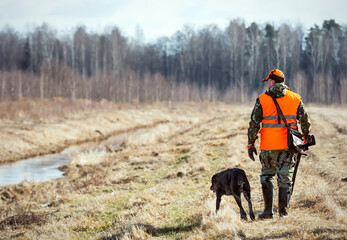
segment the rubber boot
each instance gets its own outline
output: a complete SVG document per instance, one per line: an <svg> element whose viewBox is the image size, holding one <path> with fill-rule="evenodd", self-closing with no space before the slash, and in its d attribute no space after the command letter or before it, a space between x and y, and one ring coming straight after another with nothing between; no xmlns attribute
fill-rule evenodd
<svg viewBox="0 0 347 240"><path fill-rule="evenodd" d="M290 191L289 187L279 187L279 197L278 195L279 203L279 216L282 217L286 216L288 215L287 211L290 195Z"/></svg>
<svg viewBox="0 0 347 240"><path fill-rule="evenodd" d="M265 182L267 183L262 183L262 188L264 201L265 207L263 212L259 214L258 215L259 219L268 219L273 217L273 186L272 182Z"/></svg>

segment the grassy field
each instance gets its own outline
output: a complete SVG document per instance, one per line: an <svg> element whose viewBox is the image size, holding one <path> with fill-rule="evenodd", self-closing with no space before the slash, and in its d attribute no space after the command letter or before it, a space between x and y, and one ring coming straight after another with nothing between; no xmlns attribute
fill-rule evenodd
<svg viewBox="0 0 347 240"><path fill-rule="evenodd" d="M0 103L0 122L1 130L0 162L12 161L35 155L58 151L72 144L88 141L97 141L120 133L129 132L120 149L101 156L93 151L81 153L68 165L64 167L67 177L47 182L37 183L23 182L22 184L0 187L0 239L286 239L347 239L347 183L341 180L347 176L346 144L347 140L347 107L308 106L317 145L310 150L308 156L302 158L295 188L287 218L279 218L276 211L274 218L269 220L244 221L240 219L238 206L231 196L223 196L220 211L215 214L215 195L209 190L211 175L226 168L238 167L245 170L251 185L253 208L257 214L264 209L259 179L261 164L248 159L246 148L248 123L253 106L242 106L213 103L160 105L118 105L107 102L69 101L60 99L42 101L32 100L10 103ZM130 134L140 128L147 134ZM274 205L277 212L277 190L276 186ZM244 198L244 208L248 209Z"/></svg>

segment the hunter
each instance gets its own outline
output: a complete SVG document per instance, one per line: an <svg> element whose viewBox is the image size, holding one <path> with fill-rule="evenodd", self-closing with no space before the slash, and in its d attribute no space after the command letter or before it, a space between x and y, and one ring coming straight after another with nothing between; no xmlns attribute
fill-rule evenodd
<svg viewBox="0 0 347 240"><path fill-rule="evenodd" d="M265 93L258 97L251 115L251 121L249 122L248 137L248 154L250 159L255 160L253 154L257 154L255 143L259 131L261 136L260 141L260 153L259 157L262 166L260 178L265 206L263 212L258 215L260 219L273 218L273 200L274 184L273 186L274 177L277 173L277 182L279 190L278 201L279 215L282 217L287 215L287 209L291 193L293 173L297 158L297 154L289 150L287 140L287 130L282 119L279 124L276 107L272 98ZM284 74L279 69L273 69L263 81L267 83L267 88L275 97L289 125L297 129L297 121L300 124L304 139L308 139L310 132L310 128L311 124L309 116L299 95L293 92L284 84L285 80ZM259 127L262 122L262 128Z"/></svg>

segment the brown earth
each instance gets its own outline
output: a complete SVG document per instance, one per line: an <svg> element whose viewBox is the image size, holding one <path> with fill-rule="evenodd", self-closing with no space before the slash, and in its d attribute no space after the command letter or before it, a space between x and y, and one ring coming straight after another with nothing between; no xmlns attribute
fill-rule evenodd
<svg viewBox="0 0 347 240"><path fill-rule="evenodd" d="M112 151L101 157L93 152L81 154L70 164L64 167L67 177L43 183L24 183L0 188L0 239L226 239L347 239L347 233L347 184L344 180L347 176L346 158L347 128L347 107L308 106L317 145L308 152L308 156L302 158L295 188L287 218L279 218L276 212L272 220L241 221L235 201L231 197L223 196L220 212L215 213L215 196L209 189L211 175L225 168L238 167L245 169L252 188L252 202L256 213L262 212L263 204L259 177L261 165L248 159L246 150L248 122L252 107L207 103L202 104L179 104L168 107L160 104L143 106L97 106L89 112L84 109L63 114L53 114L39 121L31 116L25 120L3 115L0 124L2 130L0 140L6 139L6 147L1 143L0 154L2 162L24 158L36 153L42 154L64 148L70 144L102 138L97 129L106 137L115 134L141 128L148 128L148 135L129 137L118 152ZM277 193L274 202L277 211Z"/></svg>

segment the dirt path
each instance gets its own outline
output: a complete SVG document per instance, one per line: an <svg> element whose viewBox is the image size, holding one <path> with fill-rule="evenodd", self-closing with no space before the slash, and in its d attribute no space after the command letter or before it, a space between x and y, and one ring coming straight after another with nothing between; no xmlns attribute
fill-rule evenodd
<svg viewBox="0 0 347 240"><path fill-rule="evenodd" d="M64 239L248 239L341 239L347 238L347 191L346 182L341 181L347 174L345 147L347 140L347 118L345 109L322 107L309 107L313 124L313 131L317 139L317 144L301 162L295 192L290 203L289 218L279 218L276 212L274 219L262 221L241 221L236 203L231 197L223 197L220 212L215 215L215 196L209 189L211 176L217 171L231 167L239 167L245 169L252 188L252 200L255 213L262 212L263 204L259 180L260 166L259 160L254 162L248 159L245 146L247 141L246 135L251 108L218 104L208 105L182 105L170 108L157 107L142 113L146 122L167 120L156 125L146 137L129 138L118 152L112 152L100 161L94 161L99 157L91 153L82 155L71 164L65 167L66 173L65 178L43 183L28 183L0 188L1 205L0 210L0 228L3 234L0 238L27 239L37 238ZM277 193L275 196L275 210L277 210ZM104 117L115 118L105 113Z"/></svg>

